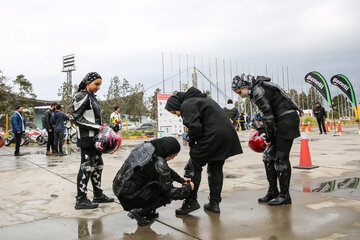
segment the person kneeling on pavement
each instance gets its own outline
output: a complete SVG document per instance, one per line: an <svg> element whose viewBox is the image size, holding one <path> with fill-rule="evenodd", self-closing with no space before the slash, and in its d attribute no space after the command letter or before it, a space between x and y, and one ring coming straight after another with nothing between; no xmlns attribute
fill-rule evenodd
<svg viewBox="0 0 360 240"><path fill-rule="evenodd" d="M113 181L113 191L119 200L125 211L129 211L128 216L133 219L136 219L137 223L142 226L149 224L151 220L158 217L156 209L169 203L173 200L180 200L189 197L194 186L190 179L181 177L173 170L168 166L167 162L174 158L180 150L180 144L174 137L164 137L162 138L153 140L142 144L136 147L125 161L121 168L117 173ZM173 181L180 183L183 187L173 187Z"/></svg>

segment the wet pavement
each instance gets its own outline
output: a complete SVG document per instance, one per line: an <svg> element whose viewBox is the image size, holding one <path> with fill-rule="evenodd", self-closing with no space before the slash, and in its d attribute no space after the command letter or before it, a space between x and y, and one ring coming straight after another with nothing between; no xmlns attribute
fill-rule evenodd
<svg viewBox="0 0 360 240"><path fill-rule="evenodd" d="M251 133L248 131L238 133L245 153L228 159L224 167L224 178L223 197L220 214L213 214L201 208L189 215L180 217L175 215L175 209L181 206L181 202L177 201L159 209L160 217L149 226L139 227L126 214L119 203L101 204L98 209L78 211L74 210L76 190L76 177L79 165L79 150L73 145L66 145L66 150L69 155L65 157L45 156L45 149L36 145L25 146L20 149L25 155L21 157L13 157L14 147L0 147L0 239L215 239L360 239L360 147L360 136L356 134L356 127L344 126L343 136L320 135L316 132L308 133L310 150L313 164L321 167L311 170L293 169L291 187L292 205L276 207L258 203L256 199L265 195L267 183L260 154L252 152L246 145L245 141ZM137 140L125 140L121 149L113 155L104 155L104 168L102 185L105 193L112 196L111 185L113 177L134 146L142 142ZM178 157L168 164L180 174L188 158L188 147L183 147ZM199 195L200 205L206 204L208 192L206 172L204 170ZM298 165L299 161L300 140L296 139L290 158L292 165ZM89 198L92 199L91 184L89 184Z"/></svg>

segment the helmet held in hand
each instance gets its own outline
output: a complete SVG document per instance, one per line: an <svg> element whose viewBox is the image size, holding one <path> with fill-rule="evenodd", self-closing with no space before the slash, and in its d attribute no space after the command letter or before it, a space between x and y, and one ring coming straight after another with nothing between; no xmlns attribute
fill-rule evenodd
<svg viewBox="0 0 360 240"><path fill-rule="evenodd" d="M114 153L120 148L122 140L121 134L120 132L116 132L109 126L105 126L100 131L94 138L94 144L95 148L103 153L109 153L113 154Z"/></svg>

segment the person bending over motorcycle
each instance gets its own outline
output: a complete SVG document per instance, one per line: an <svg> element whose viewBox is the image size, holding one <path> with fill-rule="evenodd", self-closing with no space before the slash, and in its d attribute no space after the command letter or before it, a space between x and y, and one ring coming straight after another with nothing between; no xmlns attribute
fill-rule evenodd
<svg viewBox="0 0 360 240"><path fill-rule="evenodd" d="M185 199L189 196L194 186L190 179L182 178L173 170L168 166L167 162L171 160L177 155L180 150L180 144L174 137L165 137L141 144L134 149L125 161L113 180L113 192L118 198L125 211L129 211L128 216L136 220L138 224L142 226L149 224L152 219L158 217L157 208L169 203L173 200ZM173 186L173 180L183 185L179 188Z"/></svg>

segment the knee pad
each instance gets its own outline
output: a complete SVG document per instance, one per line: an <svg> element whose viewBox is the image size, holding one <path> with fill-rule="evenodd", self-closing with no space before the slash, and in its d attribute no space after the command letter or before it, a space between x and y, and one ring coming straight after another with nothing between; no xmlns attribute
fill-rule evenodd
<svg viewBox="0 0 360 240"><path fill-rule="evenodd" d="M80 167L85 173L90 173L94 171L94 167L87 161L87 162L82 163Z"/></svg>
<svg viewBox="0 0 360 240"><path fill-rule="evenodd" d="M269 146L271 147L267 147L264 151L262 157L262 159L265 164L269 164L270 162L275 160L275 155L274 146Z"/></svg>
<svg viewBox="0 0 360 240"><path fill-rule="evenodd" d="M281 172L288 169L290 165L289 162L289 158L288 154L287 154L283 152L277 152L276 154L276 158L274 166L276 170Z"/></svg>
<svg viewBox="0 0 360 240"><path fill-rule="evenodd" d="M184 177L188 178L192 178L194 176L195 172L195 167L194 163L192 159L189 159L189 160L185 167L184 168Z"/></svg>

